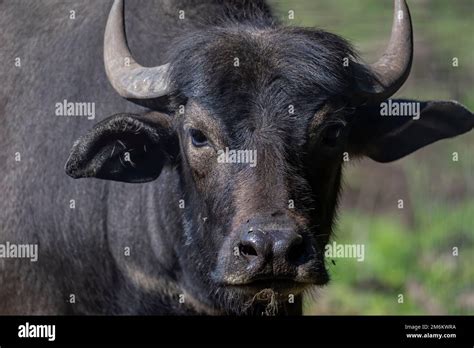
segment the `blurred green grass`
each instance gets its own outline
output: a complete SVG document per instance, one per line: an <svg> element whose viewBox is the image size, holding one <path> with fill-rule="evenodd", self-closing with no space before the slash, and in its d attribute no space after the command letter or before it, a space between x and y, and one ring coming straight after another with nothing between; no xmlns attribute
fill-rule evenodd
<svg viewBox="0 0 474 348"><path fill-rule="evenodd" d="M353 259L335 259L336 265L327 262L332 282L316 294L305 298L305 314L474 314L474 134L470 133L456 138L439 142L420 150L408 157L390 164L377 164L369 160L351 164L345 170L345 184L339 220L334 239L337 243L365 244L365 261L360 263ZM415 53L413 68L409 79L396 96L422 100L455 99L474 110L474 0L420 0L408 1L414 25ZM384 49L390 35L393 8L392 1L368 0L270 0L278 16L289 25L317 27L340 35L351 41L367 62L374 62ZM397 199L404 199L404 209L397 209ZM459 67L453 67L451 60L456 56L459 60ZM289 20L287 13L294 10L295 20ZM453 256L453 247L458 247L459 256ZM458 154L458 161L453 161L453 152ZM403 303L399 303L399 294L403 295Z"/></svg>

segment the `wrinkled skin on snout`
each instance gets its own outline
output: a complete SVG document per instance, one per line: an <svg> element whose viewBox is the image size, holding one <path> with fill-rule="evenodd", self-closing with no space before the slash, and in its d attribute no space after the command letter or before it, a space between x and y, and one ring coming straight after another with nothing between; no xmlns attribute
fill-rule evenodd
<svg viewBox="0 0 474 348"><path fill-rule="evenodd" d="M308 29L272 28L260 29L250 28L222 28L193 33L181 39L170 56L170 76L174 89L166 98L165 113L151 112L141 115L119 114L104 120L76 142L66 165L67 174L75 178L88 177L137 183L156 180L164 170L177 183L178 191L166 199L173 203L183 199L184 208L173 205L166 207L168 216L180 226L171 238L176 257L176 284L200 302L220 313L258 313L282 310L291 295L296 296L316 285L326 284L329 278L324 263L324 246L328 243L334 223L340 186L344 153L351 159L365 155L379 162L393 161L435 141L469 131L473 125L473 114L455 102L420 102L421 117L416 121L409 117L380 118L380 100L374 103L354 103L351 97L355 82L355 73L351 66L344 68L340 63L346 57L354 57L351 47L342 39L332 34ZM250 151L255 161L251 163L228 163L222 160L225 149Z"/></svg>

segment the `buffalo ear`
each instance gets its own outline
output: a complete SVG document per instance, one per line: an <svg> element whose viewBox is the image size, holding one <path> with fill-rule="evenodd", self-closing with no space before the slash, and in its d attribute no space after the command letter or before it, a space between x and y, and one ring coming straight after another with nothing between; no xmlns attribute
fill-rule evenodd
<svg viewBox="0 0 474 348"><path fill-rule="evenodd" d="M131 114L118 114L110 117L94 126L92 130L77 140L73 146L65 167L66 174L75 178L93 177L110 180L135 183L152 181L158 177L165 163L175 157L178 150L177 138L172 130L168 116L155 112L140 116Z"/></svg>
<svg viewBox="0 0 474 348"><path fill-rule="evenodd" d="M351 152L356 155L365 155L378 162L390 162L401 158L423 147L441 139L453 137L470 131L474 126L474 115L462 105L453 101L434 101L420 102L412 100L398 100L390 100L391 105L403 103L414 103L419 105L419 115L407 116L382 116L382 108L388 104L382 105L361 107L357 109L350 132L349 141Z"/></svg>

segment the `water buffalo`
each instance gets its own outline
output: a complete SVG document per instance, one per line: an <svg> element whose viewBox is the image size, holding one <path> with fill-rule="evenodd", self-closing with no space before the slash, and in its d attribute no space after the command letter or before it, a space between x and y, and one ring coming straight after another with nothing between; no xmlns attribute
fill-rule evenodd
<svg viewBox="0 0 474 348"><path fill-rule="evenodd" d="M328 283L323 251L331 236L337 206L344 156L367 156L378 162L392 162L430 143L467 132L474 126L473 113L453 101L403 101L419 110L417 117L382 117L380 106L400 88L409 75L413 55L412 24L405 0L396 0L392 32L385 54L373 65L363 64L346 40L322 30L282 26L264 1L226 0L130 1L125 11L123 1L66 2L21 0L1 2L2 56L0 106L1 175L0 242L4 251L0 260L0 314L300 314L302 292ZM37 247L36 261L19 256L21 245ZM91 127L96 114L102 120ZM69 177L106 179L74 180ZM401 102L390 100L391 107Z"/></svg>

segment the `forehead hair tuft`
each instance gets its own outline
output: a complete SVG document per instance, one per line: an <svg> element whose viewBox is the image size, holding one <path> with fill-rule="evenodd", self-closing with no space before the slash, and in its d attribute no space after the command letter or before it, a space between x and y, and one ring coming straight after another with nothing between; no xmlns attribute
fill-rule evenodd
<svg viewBox="0 0 474 348"><path fill-rule="evenodd" d="M356 55L350 44L339 36L320 30L291 27L269 27L263 28L239 24L225 27L215 27L194 32L178 40L170 54L171 76L173 82L184 96L199 99L212 104L214 98L224 102L229 98L245 95L254 96L271 86L276 90L283 90L287 96L304 96L316 99L325 99L346 93L352 82L351 66L344 66L345 61L353 61Z"/></svg>

